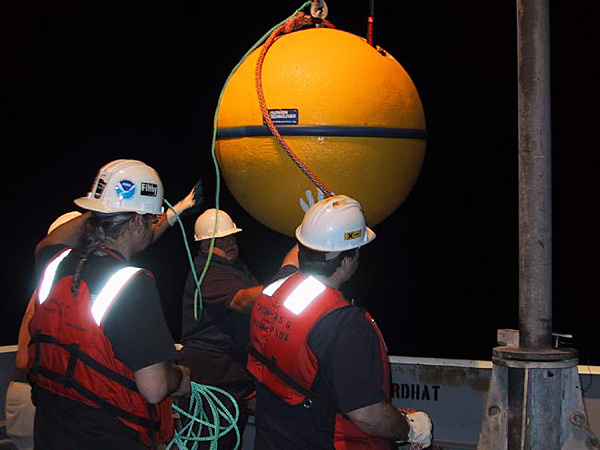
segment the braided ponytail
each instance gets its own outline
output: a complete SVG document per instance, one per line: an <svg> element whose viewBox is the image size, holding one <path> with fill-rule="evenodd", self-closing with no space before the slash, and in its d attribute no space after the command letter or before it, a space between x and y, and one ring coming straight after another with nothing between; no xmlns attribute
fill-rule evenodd
<svg viewBox="0 0 600 450"><path fill-rule="evenodd" d="M79 292L79 286L81 281L83 270L88 260L105 242L107 237L117 239L123 232L125 225L137 214L132 212L107 214L94 212L86 221L84 225L84 230L76 249L80 253L75 270L71 286L71 291L76 297Z"/></svg>

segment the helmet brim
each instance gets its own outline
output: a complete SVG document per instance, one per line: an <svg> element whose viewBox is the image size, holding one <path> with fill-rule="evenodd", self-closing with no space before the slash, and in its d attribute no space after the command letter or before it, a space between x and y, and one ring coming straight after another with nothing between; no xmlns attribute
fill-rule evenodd
<svg viewBox="0 0 600 450"><path fill-rule="evenodd" d="M369 227L365 227L366 231L366 239L362 241L357 245L350 245L346 247L332 248L321 247L305 241L302 237L301 228L302 228L302 224L296 228L295 233L296 239L303 245L308 248L312 250L324 252L329 252L350 250L354 248L358 248L363 246L373 241L376 237L376 233L372 231Z"/></svg>
<svg viewBox="0 0 600 450"><path fill-rule="evenodd" d="M243 230L240 228L234 228L220 233L216 233L214 236L215 238L219 238L223 237L240 232ZM199 241L211 239L213 236L212 234L209 236L203 236L199 237L195 234L194 237L195 241Z"/></svg>
<svg viewBox="0 0 600 450"><path fill-rule="evenodd" d="M373 241L376 237L376 233L373 231L368 227L366 227L367 235L367 239L365 243L362 245L365 245Z"/></svg>
<svg viewBox="0 0 600 450"><path fill-rule="evenodd" d="M100 200L92 198L86 197L82 197L74 200L75 204L83 209L103 213L113 213L130 212L134 212L140 214L145 214L149 212L136 209L132 208L126 208L120 207L110 206Z"/></svg>

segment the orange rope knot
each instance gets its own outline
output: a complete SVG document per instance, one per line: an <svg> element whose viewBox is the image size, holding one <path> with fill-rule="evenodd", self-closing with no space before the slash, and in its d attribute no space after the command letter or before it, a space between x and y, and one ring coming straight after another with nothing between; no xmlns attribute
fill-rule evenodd
<svg viewBox="0 0 600 450"><path fill-rule="evenodd" d="M305 26L317 25L322 25L326 26L330 28L336 28L333 24L325 19L316 18L302 12L298 12L298 13L287 21L283 26L285 34L297 30Z"/></svg>

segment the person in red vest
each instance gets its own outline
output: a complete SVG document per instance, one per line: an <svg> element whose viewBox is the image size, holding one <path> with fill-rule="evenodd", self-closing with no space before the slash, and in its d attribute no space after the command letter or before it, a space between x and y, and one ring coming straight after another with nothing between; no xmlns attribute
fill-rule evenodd
<svg viewBox="0 0 600 450"><path fill-rule="evenodd" d="M33 428L35 409L31 399L31 387L27 379L27 357L28 345L30 338L28 324L35 310L35 299L36 295L34 291L29 300L19 328L17 347L15 358L15 369L6 392L5 404L6 432L12 444L19 450L30 450L34 449L33 436ZM80 211L71 211L60 216L52 222L47 231L47 235L63 224L81 215Z"/></svg>
<svg viewBox="0 0 600 450"><path fill-rule="evenodd" d="M163 185L156 171L140 161L121 159L107 164L100 169L87 196L75 200L75 205L89 211L59 227L36 246L36 264L39 274L34 314L29 323L28 379L32 385L32 397L35 404L34 441L36 449L100 449L123 450L155 448L171 439L174 427L171 397L190 395L190 370L176 363L177 355L174 342L165 321L155 281L150 271L129 265L131 258L144 250L174 222L173 216L193 206L199 197L193 193L174 207L175 213L163 214Z"/></svg>
<svg viewBox="0 0 600 450"><path fill-rule="evenodd" d="M425 412L402 413L390 403L390 375L387 351L380 331L369 313L347 301L339 290L340 286L351 278L358 268L359 248L375 239L375 232L367 228L360 203L346 195L335 195L311 205L295 232L298 245L298 268L289 265L283 268L273 282L266 287L256 301L251 315L250 330L251 345L248 368L257 381L256 430L255 446L256 450L273 449L325 449L329 450L392 449L397 441L418 445L422 448L430 445L432 424Z"/></svg>

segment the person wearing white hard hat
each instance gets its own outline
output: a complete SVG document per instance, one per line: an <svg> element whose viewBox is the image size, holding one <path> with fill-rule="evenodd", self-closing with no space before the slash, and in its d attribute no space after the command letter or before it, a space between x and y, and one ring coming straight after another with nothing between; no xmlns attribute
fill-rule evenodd
<svg viewBox="0 0 600 450"><path fill-rule="evenodd" d="M27 379L27 350L30 337L28 328L29 322L34 312L35 306L36 290L30 298L20 325L18 336L17 349L15 360L15 370L6 392L5 403L6 433L11 441L18 450L33 450L34 446L33 437L33 432L35 409L31 399L31 387ZM47 231L48 235L61 225L81 215L80 211L71 211L60 216L52 222Z"/></svg>
<svg viewBox="0 0 600 450"><path fill-rule="evenodd" d="M334 195L310 205L295 233L298 244L298 269L294 271L284 268L258 297L251 315L249 370L257 380L256 430L255 449L315 449L358 450L395 448L395 440L425 447L431 444L431 421L424 412L400 412L390 401L390 378L388 356L383 338L376 324L367 311L346 300L339 287L352 277L358 268L359 248L373 241L377 235L367 226L360 202L345 195Z"/></svg>
<svg viewBox="0 0 600 450"><path fill-rule="evenodd" d="M155 280L148 270L131 266L129 261L155 241L171 222L163 210L163 185L156 171L141 161L120 158L107 164L100 169L87 196L76 199L75 204L87 212L57 228L36 246L36 265L39 275L34 314L29 324L31 339L29 346L28 373L36 406L34 437L36 448L51 449L148 449L169 441L173 435L172 397L190 395L189 369L178 364L174 341L166 324ZM192 207L198 198L194 191L174 208L177 215Z"/></svg>
<svg viewBox="0 0 600 450"><path fill-rule="evenodd" d="M199 277L208 262L208 267L200 285L200 295L196 292L197 287L191 271L188 275L183 293L182 306L181 364L191 368L192 380L198 383L215 386L228 392L238 403L240 412L237 427L242 436L249 415L248 398L254 391L253 379L246 370L249 314L255 299L261 292L262 286L240 258L236 235L243 230L238 227L227 212L211 208L202 213L195 222L194 237L200 248L194 259L195 270ZM218 449L234 449L237 441L236 435L232 430L218 440ZM197 318L197 301L202 301L202 316ZM227 399L221 398L225 406L234 414L233 407ZM210 448L211 441L199 442L200 448ZM212 412L206 411L207 417L212 417ZM213 245L211 254L211 240Z"/></svg>

